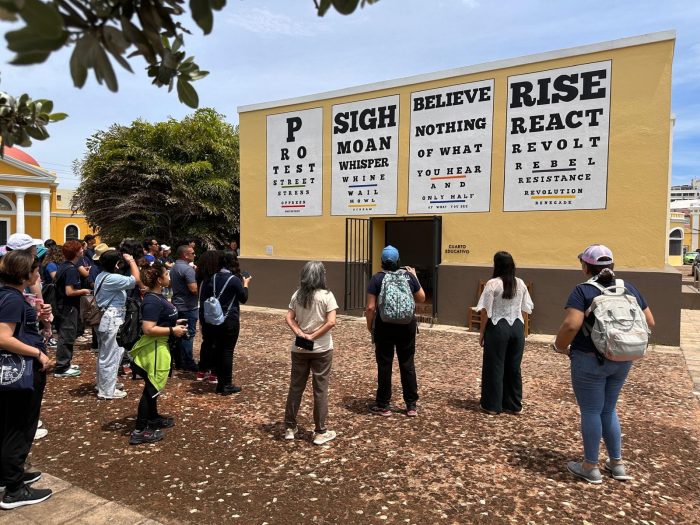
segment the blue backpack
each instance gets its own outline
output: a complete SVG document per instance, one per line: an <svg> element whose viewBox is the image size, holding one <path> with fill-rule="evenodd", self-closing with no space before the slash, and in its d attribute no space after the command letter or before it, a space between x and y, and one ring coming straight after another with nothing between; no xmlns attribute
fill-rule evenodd
<svg viewBox="0 0 700 525"><path fill-rule="evenodd" d="M208 324L217 325L223 324L234 301L232 301L225 314L220 303L220 298L229 283L234 276L232 274L226 281L218 295L216 292L216 275L212 279L213 281L214 295L205 300L203 304L203 313L204 319Z"/></svg>
<svg viewBox="0 0 700 525"><path fill-rule="evenodd" d="M378 306L380 317L384 323L399 324L408 324L412 322L414 318L415 306L415 301L408 281L406 277L406 272L402 270L394 272L386 271L382 281L378 299Z"/></svg>

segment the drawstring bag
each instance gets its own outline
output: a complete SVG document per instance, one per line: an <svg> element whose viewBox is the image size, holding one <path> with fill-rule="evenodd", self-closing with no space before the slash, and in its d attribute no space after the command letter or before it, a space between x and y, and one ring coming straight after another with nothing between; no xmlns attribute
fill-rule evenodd
<svg viewBox="0 0 700 525"><path fill-rule="evenodd" d="M0 349L0 392L26 390L34 390L34 385L33 368L34 362L34 358L18 354ZM22 314L20 323L16 327L13 337L19 338L24 330L25 319L25 312L22 308Z"/></svg>
<svg viewBox="0 0 700 525"><path fill-rule="evenodd" d="M220 298L231 280L235 276L231 275L225 283L219 294L216 293L216 275L212 279L213 281L214 295L205 300L203 304L203 316L206 323L213 325L221 325L225 320L231 307L231 304L224 315L224 313L220 303Z"/></svg>

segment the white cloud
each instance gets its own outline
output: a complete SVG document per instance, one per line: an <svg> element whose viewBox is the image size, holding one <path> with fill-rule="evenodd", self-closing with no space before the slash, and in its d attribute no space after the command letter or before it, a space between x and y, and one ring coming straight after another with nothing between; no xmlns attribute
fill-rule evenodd
<svg viewBox="0 0 700 525"><path fill-rule="evenodd" d="M294 20L290 17L282 14L275 13L267 9L255 8L250 9L241 9L235 14L228 19L230 23L251 32L261 34L275 34L289 36L313 36L314 32L307 26Z"/></svg>

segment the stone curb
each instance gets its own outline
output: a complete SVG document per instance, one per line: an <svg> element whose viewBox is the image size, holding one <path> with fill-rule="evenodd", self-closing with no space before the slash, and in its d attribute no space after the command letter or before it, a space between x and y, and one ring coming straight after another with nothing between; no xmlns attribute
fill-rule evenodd
<svg viewBox="0 0 700 525"><path fill-rule="evenodd" d="M119 525L162 525L160 522L150 519L127 507L103 498L77 487L68 482L43 472L41 480L35 484L39 488L51 488L54 494L46 501L39 504L22 507L12 510L0 510L0 525L57 525L61 524L82 525L100 525L104 524ZM176 525L176 522L168 521L172 525Z"/></svg>

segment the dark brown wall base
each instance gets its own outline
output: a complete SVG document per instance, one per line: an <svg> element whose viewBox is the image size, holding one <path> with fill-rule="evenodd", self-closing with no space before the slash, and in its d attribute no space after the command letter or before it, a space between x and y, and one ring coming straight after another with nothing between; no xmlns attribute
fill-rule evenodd
<svg viewBox="0 0 700 525"><path fill-rule="evenodd" d="M260 259L241 257L240 262L241 269L249 272L253 278L250 285L248 305L287 309L289 305L289 300L298 287L300 272L307 261L303 260L275 259ZM343 298L345 282L344 271L344 261L323 261L327 272L327 283L329 288L334 294L339 305L343 309Z"/></svg>
<svg viewBox="0 0 700 525"><path fill-rule="evenodd" d="M618 271L617 276L634 284L646 299L655 316L656 326L653 332L652 341L658 344L678 346L680 342L681 274L674 268L669 266L664 270L655 271L637 270ZM555 334L563 319L566 299L575 285L586 280L580 270L565 268L518 268L518 276L527 282L533 282L532 298L535 305L535 311L531 318L531 332ZM443 265L439 268L438 295L438 323L466 327L468 307L476 305L478 280L491 278L492 267L472 265ZM287 308L291 296L298 286L299 273L305 260L259 259L241 257L241 267L252 274L249 305ZM342 310L345 290L344 265L343 261L324 261L327 270L328 284ZM351 313L360 315L360 311L356 310Z"/></svg>
<svg viewBox="0 0 700 525"><path fill-rule="evenodd" d="M647 301L655 317L656 325L652 337L653 343L676 346L680 344L681 275L675 268L668 266L665 271L622 270L616 273L618 278L629 281L637 287ZM564 317L564 307L569 294L576 284L585 281L585 277L579 269L551 268L518 268L517 275L525 281L532 283L532 297L535 307L531 320L531 332L536 333L553 334L557 332ZM466 325L467 308L477 304L477 288L480 279L490 279L492 271L492 267L460 265L441 265L439 272L439 290L438 319L440 323L451 325Z"/></svg>

